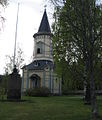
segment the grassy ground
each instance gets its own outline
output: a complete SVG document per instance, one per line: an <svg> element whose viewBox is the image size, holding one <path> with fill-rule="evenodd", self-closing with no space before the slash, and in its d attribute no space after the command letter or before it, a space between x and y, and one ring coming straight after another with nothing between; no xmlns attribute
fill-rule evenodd
<svg viewBox="0 0 102 120"><path fill-rule="evenodd" d="M82 97L78 96L56 96L52 97L24 97L22 98L28 100L24 102L0 102L0 120L90 120L90 114L91 114L90 110L90 106L86 105L83 104ZM99 109L101 117L102 117L102 97L99 97L98 100Z"/></svg>

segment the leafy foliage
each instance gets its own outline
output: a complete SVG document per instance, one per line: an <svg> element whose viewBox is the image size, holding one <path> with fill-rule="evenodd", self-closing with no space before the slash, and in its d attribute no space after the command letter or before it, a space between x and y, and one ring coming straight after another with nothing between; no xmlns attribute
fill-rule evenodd
<svg viewBox="0 0 102 120"><path fill-rule="evenodd" d="M7 5L7 0L0 0L0 4L3 6Z"/></svg>
<svg viewBox="0 0 102 120"><path fill-rule="evenodd" d="M72 74L70 75L69 76L72 82L74 77L75 80L77 77L77 75L81 78L83 79L84 71L84 66L86 66L86 74L87 78L86 78L89 82L89 64L91 49L93 45L93 68L95 74L95 80L95 81L99 81L99 76L102 76L98 74L97 74L97 70L95 69L98 64L102 64L101 57L102 57L101 53L102 49L102 12L100 6L97 5L93 7L92 4L93 4L91 0L91 2L88 1L87 3L85 0L82 1L78 0L77 1L73 0L66 0L64 6L60 7L55 7L55 11L54 16L55 22L54 22L52 27L53 27L54 36L53 41L53 50L54 58L56 62L60 62L60 66L61 68L61 64L63 68L62 62L68 63L64 66L66 70L67 75L70 71L69 68L71 68L71 72L73 70ZM92 9L90 15L90 20L89 17L89 11L88 13L89 8L87 7L91 6L90 9ZM93 33L92 32L93 39L90 39L91 32L90 29L91 29ZM79 68L79 70L74 68L74 66L78 66ZM98 69L101 69L101 65L100 68ZM92 6L93 8L93 9L91 8ZM64 58L64 62L63 60Z"/></svg>
<svg viewBox="0 0 102 120"><path fill-rule="evenodd" d="M23 65L24 59L24 55L22 50L19 46L18 48L16 58L16 63L15 63L18 70L19 72L20 70ZM13 67L13 63L14 57L13 56L7 55L6 58L6 65L4 69L5 69L5 73L7 74L12 72L14 65Z"/></svg>
<svg viewBox="0 0 102 120"><path fill-rule="evenodd" d="M6 5L7 7L7 1L9 0L0 0L0 32L3 26L3 24L5 20L4 16L2 14L3 10L5 7Z"/></svg>
<svg viewBox="0 0 102 120"><path fill-rule="evenodd" d="M6 74L7 75L0 75L0 88L6 89L5 90L5 95L7 91L7 85L8 77L10 77Z"/></svg>
<svg viewBox="0 0 102 120"><path fill-rule="evenodd" d="M98 113L96 101L95 88L95 78L94 80L96 73L95 75L96 70L95 69L96 63L98 63L102 64L102 60L99 61L100 58L101 60L102 54L101 56L102 50L102 10L101 5L97 5L96 2L96 0L66 0L66 1L62 7L58 7L55 9L55 13L54 15L55 21L53 25L54 35L55 35L54 40L54 45L53 43L54 51L54 58L58 58L56 59L61 62L63 58L68 62L67 68L69 68L69 66L73 69L74 73L74 75L72 71L72 76L74 76L75 81L77 81L77 74L76 74L78 70L74 67L81 64L77 63L81 60L84 62L81 65L83 66L83 76L82 74L83 79L87 84L90 88L91 96L92 111L92 115L94 119L98 117ZM69 77L72 79L73 82L73 77ZM79 73L78 76L80 75Z"/></svg>
<svg viewBox="0 0 102 120"><path fill-rule="evenodd" d="M42 87L38 88L28 89L25 91L25 95L28 96L49 96L50 94L50 90L48 88L44 87Z"/></svg>
<svg viewBox="0 0 102 120"><path fill-rule="evenodd" d="M0 88L0 99L3 100L4 100L5 90L5 88L1 87Z"/></svg>

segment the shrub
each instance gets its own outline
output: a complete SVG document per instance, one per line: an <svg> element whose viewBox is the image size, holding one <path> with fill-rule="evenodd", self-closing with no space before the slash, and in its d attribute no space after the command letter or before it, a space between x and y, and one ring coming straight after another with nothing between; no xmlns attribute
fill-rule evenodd
<svg viewBox="0 0 102 120"><path fill-rule="evenodd" d="M3 100L4 100L5 90L5 88L1 87L0 88L0 99Z"/></svg>
<svg viewBox="0 0 102 120"><path fill-rule="evenodd" d="M28 89L25 91L25 95L28 96L49 96L50 94L50 90L46 87L41 87L39 88Z"/></svg>

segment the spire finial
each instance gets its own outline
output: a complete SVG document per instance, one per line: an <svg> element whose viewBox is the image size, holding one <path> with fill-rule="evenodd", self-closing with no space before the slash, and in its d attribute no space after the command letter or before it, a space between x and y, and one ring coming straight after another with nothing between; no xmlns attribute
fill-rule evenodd
<svg viewBox="0 0 102 120"><path fill-rule="evenodd" d="M44 8L46 10L47 5L45 3Z"/></svg>

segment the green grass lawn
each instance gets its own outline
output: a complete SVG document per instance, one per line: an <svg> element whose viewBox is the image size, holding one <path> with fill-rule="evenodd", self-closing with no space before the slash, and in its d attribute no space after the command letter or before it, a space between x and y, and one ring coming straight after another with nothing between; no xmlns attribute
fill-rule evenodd
<svg viewBox="0 0 102 120"><path fill-rule="evenodd" d="M24 97L22 98L28 100L24 102L0 102L0 120L90 120L91 110L89 105L84 105L83 102L82 97L78 96L55 96L51 97ZM99 111L102 118L102 97L98 97L98 101Z"/></svg>

